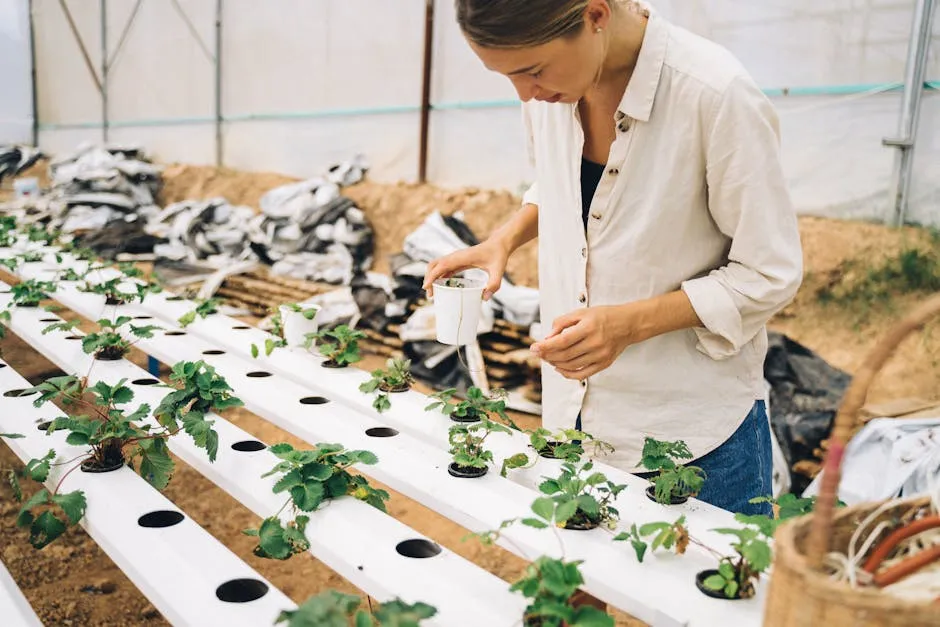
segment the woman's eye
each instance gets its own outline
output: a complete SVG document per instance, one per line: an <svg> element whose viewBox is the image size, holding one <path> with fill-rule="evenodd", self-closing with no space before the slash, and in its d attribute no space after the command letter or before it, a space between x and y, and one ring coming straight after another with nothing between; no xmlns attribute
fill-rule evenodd
<svg viewBox="0 0 940 627"><path fill-rule="evenodd" d="M542 75L543 71L544 70L540 70L530 74L533 78L538 79Z"/></svg>

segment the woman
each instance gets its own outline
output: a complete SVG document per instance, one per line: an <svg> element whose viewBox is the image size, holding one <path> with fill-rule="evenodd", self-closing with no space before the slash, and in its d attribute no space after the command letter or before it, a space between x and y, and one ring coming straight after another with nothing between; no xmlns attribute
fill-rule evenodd
<svg viewBox="0 0 940 627"><path fill-rule="evenodd" d="M749 504L751 498L771 494L771 441L764 403L763 363L767 346L765 323L794 297L802 278L802 254L797 225L779 160L777 118L772 106L737 60L723 48L666 22L643 4L612 0L456 0L458 22L469 44L487 68L509 77L519 94L536 176L520 211L482 243L430 263L424 286L431 293L433 281L474 266L489 272L485 299L497 291L510 254L538 235L541 319L552 331L531 348L543 361L543 424L549 428L579 428L617 447L607 463L635 472L646 435L662 440L684 440L709 478L698 497L733 512L770 513L769 504Z"/></svg>

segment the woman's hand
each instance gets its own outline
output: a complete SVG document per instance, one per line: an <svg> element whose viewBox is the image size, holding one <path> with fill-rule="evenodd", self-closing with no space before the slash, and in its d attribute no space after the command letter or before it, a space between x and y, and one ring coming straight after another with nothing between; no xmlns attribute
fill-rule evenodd
<svg viewBox="0 0 940 627"><path fill-rule="evenodd" d="M560 374L569 379L583 380L609 367L627 347L661 334L703 325L686 294L680 290L652 298L619 305L591 307L577 310L556 319L551 332L543 340L532 345L530 349L543 360L553 365Z"/></svg>
<svg viewBox="0 0 940 627"><path fill-rule="evenodd" d="M499 288L509 259L509 248L499 238L491 238L475 246L460 250L430 262L426 271L423 287L429 296L433 296L433 284L435 280L449 277L468 268L477 268L486 271L488 275L488 281L483 294L483 299L488 300Z"/></svg>

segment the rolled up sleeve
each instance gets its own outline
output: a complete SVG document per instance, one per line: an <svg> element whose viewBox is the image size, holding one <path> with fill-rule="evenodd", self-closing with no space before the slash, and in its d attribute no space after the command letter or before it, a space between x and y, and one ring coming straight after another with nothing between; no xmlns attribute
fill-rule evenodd
<svg viewBox="0 0 940 627"><path fill-rule="evenodd" d="M535 170L535 151L531 117L527 106L523 103L521 108L525 135L527 153L530 166ZM522 201L523 205L530 204L539 205L538 188L537 182L533 182L524 194Z"/></svg>
<svg viewBox="0 0 940 627"><path fill-rule="evenodd" d="M802 281L803 263L798 225L781 166L779 152L779 128L776 114L769 100L749 78L742 76L734 79L716 101L706 140L706 176L709 211L719 230L731 240L727 263L703 276L685 281L681 285L705 328L695 328L699 350L716 360L733 356L756 335L772 317L793 299Z"/></svg>

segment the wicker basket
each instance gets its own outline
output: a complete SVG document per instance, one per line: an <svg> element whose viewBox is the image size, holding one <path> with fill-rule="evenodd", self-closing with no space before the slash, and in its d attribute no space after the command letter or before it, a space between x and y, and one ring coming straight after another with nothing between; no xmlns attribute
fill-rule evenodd
<svg viewBox="0 0 940 627"><path fill-rule="evenodd" d="M914 603L871 589L854 589L846 584L831 580L822 569L823 558L832 549L845 550L852 534L862 520L885 503L883 502L861 504L836 512L835 503L845 445L854 428L872 381L904 338L940 313L940 296L934 296L904 318L883 337L867 357L846 393L835 419L815 513L782 524L775 535L775 558L769 586L764 623L767 627L901 627L940 626L940 604ZM901 515L926 507L928 498L900 500L883 514L884 518Z"/></svg>

